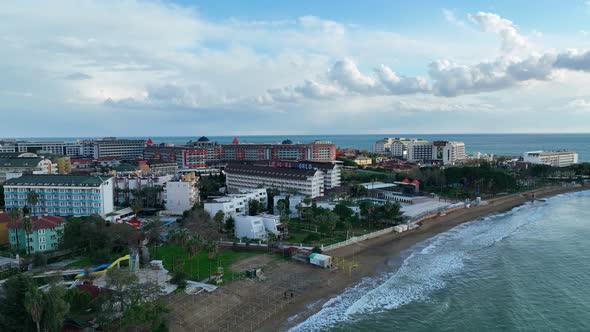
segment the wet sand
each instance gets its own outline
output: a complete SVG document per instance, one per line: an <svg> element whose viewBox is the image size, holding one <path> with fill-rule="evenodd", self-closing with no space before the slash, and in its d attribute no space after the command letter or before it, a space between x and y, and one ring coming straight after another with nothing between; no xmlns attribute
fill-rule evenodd
<svg viewBox="0 0 590 332"><path fill-rule="evenodd" d="M533 196L537 199L574 191L583 190L589 188L555 187L549 187L524 193L511 195L490 201L487 204L454 211L446 215L433 218L423 222L419 228L403 233L392 233L332 251L326 254L359 262L358 267L349 271L340 270L332 272L317 270L317 274L329 279L329 283L323 283L318 287L309 287L292 299L289 304L274 314L254 330L265 331L285 331L303 321L320 309L326 301L342 293L347 288L358 284L362 278L374 276L386 271L393 271L402 263L401 253L418 243L458 225L463 223L506 211L530 201ZM308 266L301 264L296 268L308 273L312 272Z"/></svg>

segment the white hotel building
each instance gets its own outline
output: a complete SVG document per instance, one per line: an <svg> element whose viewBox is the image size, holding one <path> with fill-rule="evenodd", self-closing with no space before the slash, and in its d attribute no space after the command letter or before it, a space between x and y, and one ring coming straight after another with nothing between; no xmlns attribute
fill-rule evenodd
<svg viewBox="0 0 590 332"><path fill-rule="evenodd" d="M432 142L422 141L413 141L408 144L408 149L407 160L411 161L432 162L438 162L444 165L453 165L465 160L465 145L463 142L449 141L436 141Z"/></svg>
<svg viewBox="0 0 590 332"><path fill-rule="evenodd" d="M42 214L64 216L80 216L99 215L103 217L114 210L113 197L113 178L105 178L93 176L63 175L47 174L49 175L24 175L20 177L7 180L4 184L5 204L7 209L28 207L33 214L38 215ZM27 201L29 191L35 191L38 195L38 203L32 207Z"/></svg>
<svg viewBox="0 0 590 332"><path fill-rule="evenodd" d="M572 165L578 163L578 155L575 151L562 150L558 151L533 151L525 152L523 156L523 162L529 162L533 164L542 164L551 166L556 167L567 167Z"/></svg>
<svg viewBox="0 0 590 332"><path fill-rule="evenodd" d="M208 212L211 216L215 216L219 211L223 211L225 220L231 217L235 219L238 216L245 216L249 214L249 202L252 200L256 200L260 202L264 208L267 204L267 193L266 189L250 189L248 190L243 190L237 194L231 194L227 196L212 199L204 202L204 210Z"/></svg>
<svg viewBox="0 0 590 332"><path fill-rule="evenodd" d="M260 166L241 164L228 164L225 169L226 179L226 185L228 192L235 192L244 189L248 189L267 188L276 189L282 192L288 192L297 193L314 197L322 196L324 187L324 176L322 171L317 169L302 169Z"/></svg>

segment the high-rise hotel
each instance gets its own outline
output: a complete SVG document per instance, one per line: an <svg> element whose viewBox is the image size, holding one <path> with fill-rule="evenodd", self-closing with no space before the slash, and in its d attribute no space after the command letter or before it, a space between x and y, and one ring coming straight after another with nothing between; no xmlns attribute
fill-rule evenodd
<svg viewBox="0 0 590 332"><path fill-rule="evenodd" d="M197 142L190 142L186 145L180 146L147 146L143 155L147 159L159 159L168 162L176 162L180 168L196 168L214 164L235 161L239 162L248 161L300 161L319 162L334 161L336 156L336 146L330 142L316 141L308 144L300 143L294 143L289 140L285 140L281 143L240 143L235 138L232 144L219 144L210 140L206 137L200 137Z"/></svg>

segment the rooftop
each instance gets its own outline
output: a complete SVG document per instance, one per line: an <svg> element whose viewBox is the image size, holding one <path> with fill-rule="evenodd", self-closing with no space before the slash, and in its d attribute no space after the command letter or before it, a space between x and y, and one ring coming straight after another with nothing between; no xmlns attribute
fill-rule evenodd
<svg viewBox="0 0 590 332"><path fill-rule="evenodd" d="M32 185L37 186L51 186L94 187L98 187L109 178L105 178L94 176L72 175L44 174L42 175L24 175L20 177L7 180L4 184L6 186L28 186Z"/></svg>
<svg viewBox="0 0 590 332"><path fill-rule="evenodd" d="M34 230L54 228L58 226L67 221L65 218L57 216L31 216L30 220ZM16 222L12 222L8 223L7 228L12 229L19 229L23 228L24 218L22 217Z"/></svg>
<svg viewBox="0 0 590 332"><path fill-rule="evenodd" d="M227 173L232 173L256 176L279 178L289 178L297 180L303 180L308 178L314 176L317 170L313 169L304 169L284 168L265 166L259 166L243 164L228 164L224 171Z"/></svg>
<svg viewBox="0 0 590 332"><path fill-rule="evenodd" d="M8 157L10 158L0 158L0 167L37 167L39 163L44 159L40 157L20 157L12 158Z"/></svg>

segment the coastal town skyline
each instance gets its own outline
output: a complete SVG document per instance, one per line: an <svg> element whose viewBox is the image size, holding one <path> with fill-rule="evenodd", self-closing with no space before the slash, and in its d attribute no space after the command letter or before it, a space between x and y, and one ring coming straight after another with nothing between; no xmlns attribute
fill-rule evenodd
<svg viewBox="0 0 590 332"><path fill-rule="evenodd" d="M29 126L4 128L3 136L47 137L66 130L73 136L138 136L146 127L157 136L195 133L227 135L310 134L318 132L328 134L401 132L456 133L497 132L590 132L590 98L584 89L590 81L588 23L590 4L580 0L561 5L548 1L526 8L506 2L474 3L462 1L403 4L370 0L363 8L350 4L308 1L270 6L258 1L247 6L233 1L208 2L180 1L87 1L78 3L59 1L4 5L0 10L0 27L13 33L2 35L0 93L3 101L0 110L6 122L27 122Z"/></svg>

